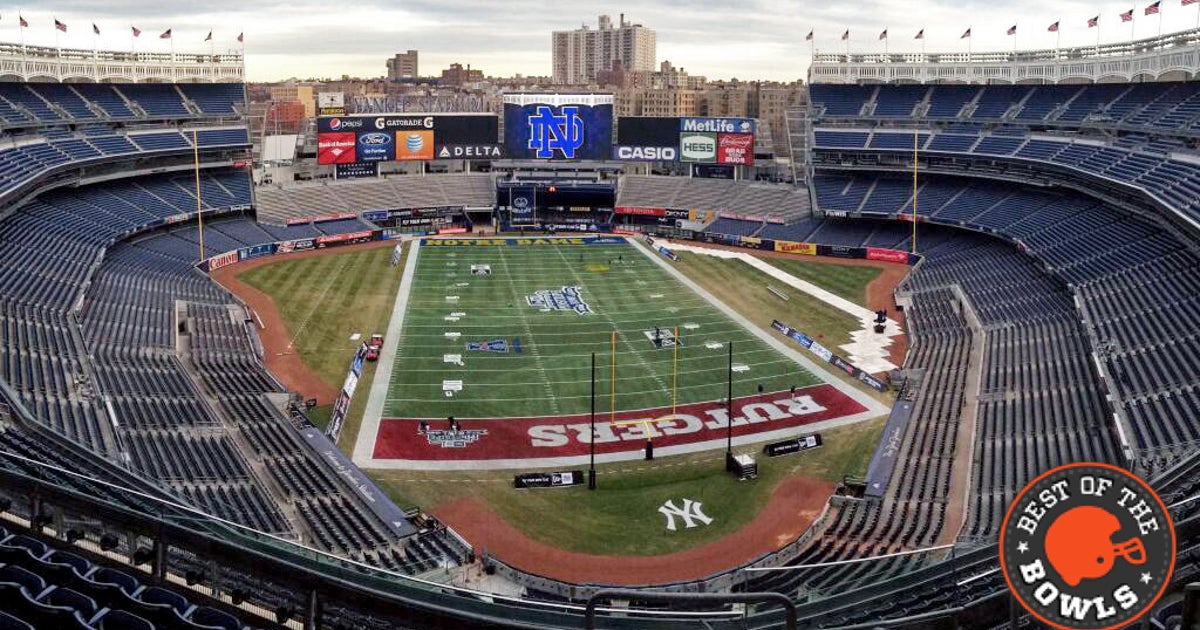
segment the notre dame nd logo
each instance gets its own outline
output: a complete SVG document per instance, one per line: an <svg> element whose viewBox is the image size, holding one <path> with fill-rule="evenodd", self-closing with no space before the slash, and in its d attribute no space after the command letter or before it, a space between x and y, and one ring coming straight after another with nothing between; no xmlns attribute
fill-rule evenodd
<svg viewBox="0 0 1200 630"><path fill-rule="evenodd" d="M541 159L551 159L557 157L565 159L574 159L578 150L583 146L585 137L584 123L579 114L579 106L573 105L561 106L559 115L554 113L554 108L546 105L538 105L533 114L528 117L529 133L528 148L535 151L535 157Z"/></svg>
<svg viewBox="0 0 1200 630"><path fill-rule="evenodd" d="M1052 469L1032 481L1016 497L1006 514L999 540L1001 569L1014 596L1031 615L1054 628L1095 630L1120 628L1147 613L1169 584L1175 560L1175 536L1169 514L1158 495L1141 479L1115 466L1098 463L1072 463Z"/></svg>

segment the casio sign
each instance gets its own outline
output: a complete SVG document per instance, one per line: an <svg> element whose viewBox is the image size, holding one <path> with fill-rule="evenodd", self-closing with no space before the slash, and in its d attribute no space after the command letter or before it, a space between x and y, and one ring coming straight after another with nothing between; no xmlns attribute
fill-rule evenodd
<svg viewBox="0 0 1200 630"><path fill-rule="evenodd" d="M619 146L617 149L617 159L622 160L668 161L674 161L677 157L677 150L673 147L649 147L627 146Z"/></svg>
<svg viewBox="0 0 1200 630"><path fill-rule="evenodd" d="M382 133L368 133L359 137L358 142L364 145L386 145L390 144L392 140L390 135Z"/></svg>
<svg viewBox="0 0 1200 630"><path fill-rule="evenodd" d="M710 136L700 135L684 135L681 139L681 149L683 157L689 159L706 159L714 157L716 152L716 140Z"/></svg>

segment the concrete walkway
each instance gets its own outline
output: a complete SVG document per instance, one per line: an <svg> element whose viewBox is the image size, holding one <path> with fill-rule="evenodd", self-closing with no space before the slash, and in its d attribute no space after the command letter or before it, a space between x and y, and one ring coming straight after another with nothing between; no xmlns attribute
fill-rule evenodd
<svg viewBox="0 0 1200 630"><path fill-rule="evenodd" d="M893 342L892 338L901 335L903 331L897 322L889 318L882 334L874 332L874 312L811 283L800 279L748 253L694 246L684 243L657 239L656 242L663 243L675 251L692 253L726 259L735 259L743 262L788 286L801 291L852 316L861 323L861 328L850 333L853 342L839 346L850 362L866 372L875 373L886 372L898 367L888 360L888 348Z"/></svg>

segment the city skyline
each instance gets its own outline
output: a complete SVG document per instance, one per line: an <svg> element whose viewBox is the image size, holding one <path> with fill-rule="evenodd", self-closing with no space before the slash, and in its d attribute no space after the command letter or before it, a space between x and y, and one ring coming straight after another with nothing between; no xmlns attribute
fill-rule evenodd
<svg viewBox="0 0 1200 630"><path fill-rule="evenodd" d="M1056 3L1053 14L1040 2L1021 0L1000 6L975 0L964 2L931 1L900 3L870 0L817 7L794 1L742 3L733 8L721 3L672 0L633 6L609 1L590 3L515 0L500 8L483 0L440 2L417 0L399 6L369 2L333 8L316 1L239 3L215 0L202 6L132 0L64 0L51 6L0 7L0 40L35 45L124 50L195 52L242 50L236 36L243 32L248 81L351 76L366 78L385 76L384 60L407 49L420 50L423 75L432 77L455 61L481 70L488 76L551 76L551 32L596 26L597 15L620 16L654 30L658 39L656 63L666 60L692 74L721 79L792 81L806 77L810 50L871 52L935 51L952 52L1062 47L1107 43L1154 36L1159 32L1160 17L1142 15L1150 1L1093 3L1070 1ZM1162 2L1161 23L1165 33L1195 26L1200 5L1182 6L1180 0ZM1135 21L1123 24L1118 15L1133 9ZM1087 28L1088 18L1100 15L1100 28ZM54 28L55 18L69 27L65 33ZM20 32L18 12L30 26ZM136 40L131 35L131 26L143 31ZM1061 23L1057 33L1047 31L1053 22ZM970 40L960 37L968 27L973 31ZM172 39L159 38L169 28ZM1006 34L1015 23L1017 35ZM913 38L923 28L924 40ZM804 41L810 30L814 41ZM93 23L102 33L93 35Z"/></svg>

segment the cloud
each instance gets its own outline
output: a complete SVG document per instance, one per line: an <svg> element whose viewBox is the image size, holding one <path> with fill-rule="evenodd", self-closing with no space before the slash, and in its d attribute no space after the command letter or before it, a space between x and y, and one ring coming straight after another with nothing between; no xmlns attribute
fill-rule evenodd
<svg viewBox="0 0 1200 630"><path fill-rule="evenodd" d="M1137 22L1121 24L1117 14L1129 9L1128 0L1097 5L1076 0L1059 0L1050 11L1041 0L1013 0L1003 3L980 0L939 0L830 2L818 5L797 0L746 0L738 3L710 0L667 0L631 5L611 0L591 2L539 0L407 0L403 3L368 0L344 3L310 0L209 0L196 4L155 0L54 0L53 5L21 9L31 26L24 33L26 43L91 49L91 22L103 29L94 44L100 48L154 51L208 51L203 37L214 30L214 51L237 48L236 33L246 32L247 74L255 81L297 76L381 76L385 59L397 51L420 50L422 74L433 75L453 61L471 65L493 76L550 74L550 32L588 26L596 29L598 13L642 24L657 31L657 56L698 75L719 78L794 80L806 76L810 51L844 51L841 33L850 28L850 50L863 52L920 51L922 43L911 38L924 27L929 52L1002 50L1095 44L1097 33L1105 43L1135 37L1155 36L1160 20L1140 15L1146 0L1136 6ZM1163 26L1192 25L1200 8L1163 2ZM0 7L0 39L19 41L15 6ZM52 29L56 17L71 26L66 35ZM1085 20L1099 13L1102 27L1088 30ZM1061 19L1061 34L1047 33L1046 26ZM173 41L158 40L157 34L172 27ZM137 41L130 39L131 24L145 31ZM970 42L958 38L967 26L974 30ZM1004 34L1014 23L1019 26L1016 38ZM890 34L886 43L877 39L884 27ZM803 37L811 29L816 37L810 45Z"/></svg>

